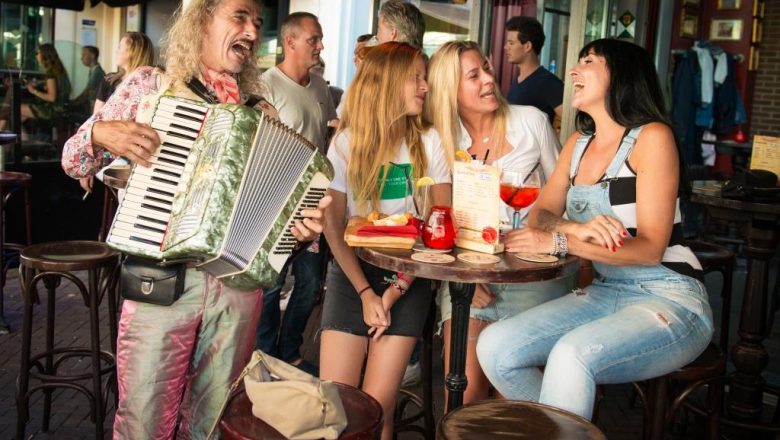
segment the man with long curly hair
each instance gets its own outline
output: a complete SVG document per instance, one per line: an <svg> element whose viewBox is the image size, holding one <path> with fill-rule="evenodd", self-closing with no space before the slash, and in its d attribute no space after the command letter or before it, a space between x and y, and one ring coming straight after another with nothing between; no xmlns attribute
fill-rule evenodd
<svg viewBox="0 0 780 440"><path fill-rule="evenodd" d="M203 439L218 420L230 386L247 362L254 344L254 333L262 306L262 290L244 291L226 286L212 276L189 267L186 273L184 292L174 304L166 307L128 300L124 300L117 346L117 364L119 399L114 425L114 439L168 439L174 436ZM206 94L221 103L243 104L251 96L262 93L255 56L262 22L260 0L192 0L189 5L178 10L164 41L166 72L149 67L138 68L121 84L102 109L92 116L66 144L62 160L65 171L75 179L92 174L114 156L123 156L136 164L147 165L160 143L157 133L149 125L133 122L139 111L144 111L157 96L167 94L199 100ZM322 209L329 203L325 199L317 210L304 210L304 222L297 222L292 232L300 241L311 241L321 232ZM186 84L195 79L205 85L205 93L194 94Z"/></svg>

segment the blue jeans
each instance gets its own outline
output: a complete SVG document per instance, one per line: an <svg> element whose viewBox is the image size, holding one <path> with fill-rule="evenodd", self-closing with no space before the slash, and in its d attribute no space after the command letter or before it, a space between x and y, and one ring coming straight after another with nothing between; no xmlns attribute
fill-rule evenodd
<svg viewBox="0 0 780 440"><path fill-rule="evenodd" d="M598 279L592 285L536 307L509 319L496 322L483 331L478 341L477 354L483 370L492 384L508 399L536 401L564 409L589 419L592 415L596 384L625 383L661 376L692 361L705 349L714 331L711 316L706 309L699 313L654 293L659 291L670 290L706 300L706 292L703 285L695 279L679 275L640 279ZM546 365L544 376L538 367Z"/></svg>
<svg viewBox="0 0 780 440"><path fill-rule="evenodd" d="M286 278L287 268L283 269L276 286L264 292L264 303L261 317L257 330L256 338L257 348L288 363L301 358L299 349L303 341L303 333L310 315L315 305L320 288L323 267L322 252L316 253L304 251L291 264L295 281L283 319L281 319L280 302L280 294Z"/></svg>

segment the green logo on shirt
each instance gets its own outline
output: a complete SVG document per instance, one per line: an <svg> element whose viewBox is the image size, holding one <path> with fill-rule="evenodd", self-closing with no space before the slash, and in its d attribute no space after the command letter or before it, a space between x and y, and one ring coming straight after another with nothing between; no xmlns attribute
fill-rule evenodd
<svg viewBox="0 0 780 440"><path fill-rule="evenodd" d="M412 164L391 164L388 173L380 199L385 200L403 199L410 194L410 189L406 179L410 179L413 174L412 169ZM380 170L377 185L381 185L381 179L384 173L384 165Z"/></svg>

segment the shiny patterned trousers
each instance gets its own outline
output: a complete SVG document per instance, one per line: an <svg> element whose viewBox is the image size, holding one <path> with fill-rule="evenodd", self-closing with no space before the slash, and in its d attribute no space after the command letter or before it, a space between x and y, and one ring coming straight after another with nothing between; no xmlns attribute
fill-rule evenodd
<svg viewBox="0 0 780 440"><path fill-rule="evenodd" d="M114 440L172 439L174 434L181 439L205 439L220 410L230 385L247 363L255 344L255 331L262 307L262 291L241 291L227 287L210 275L188 268L184 292L177 302L167 307L125 300L120 321L117 350L119 401L114 424Z"/></svg>

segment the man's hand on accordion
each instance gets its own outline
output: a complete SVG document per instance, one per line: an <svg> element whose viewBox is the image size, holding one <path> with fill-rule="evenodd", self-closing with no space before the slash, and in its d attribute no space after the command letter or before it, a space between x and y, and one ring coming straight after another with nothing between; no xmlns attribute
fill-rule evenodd
<svg viewBox="0 0 780 440"><path fill-rule="evenodd" d="M292 233L297 240L304 242L313 241L322 233L325 219L324 212L325 208L331 203L332 197L327 194L319 201L317 209L310 209L302 210L300 214L304 217L303 221L296 220L294 225L291 229Z"/></svg>
<svg viewBox="0 0 780 440"><path fill-rule="evenodd" d="M96 121L92 129L92 142L105 148L115 156L123 156L132 162L145 166L150 166L149 159L161 143L157 132L148 125L129 121Z"/></svg>

